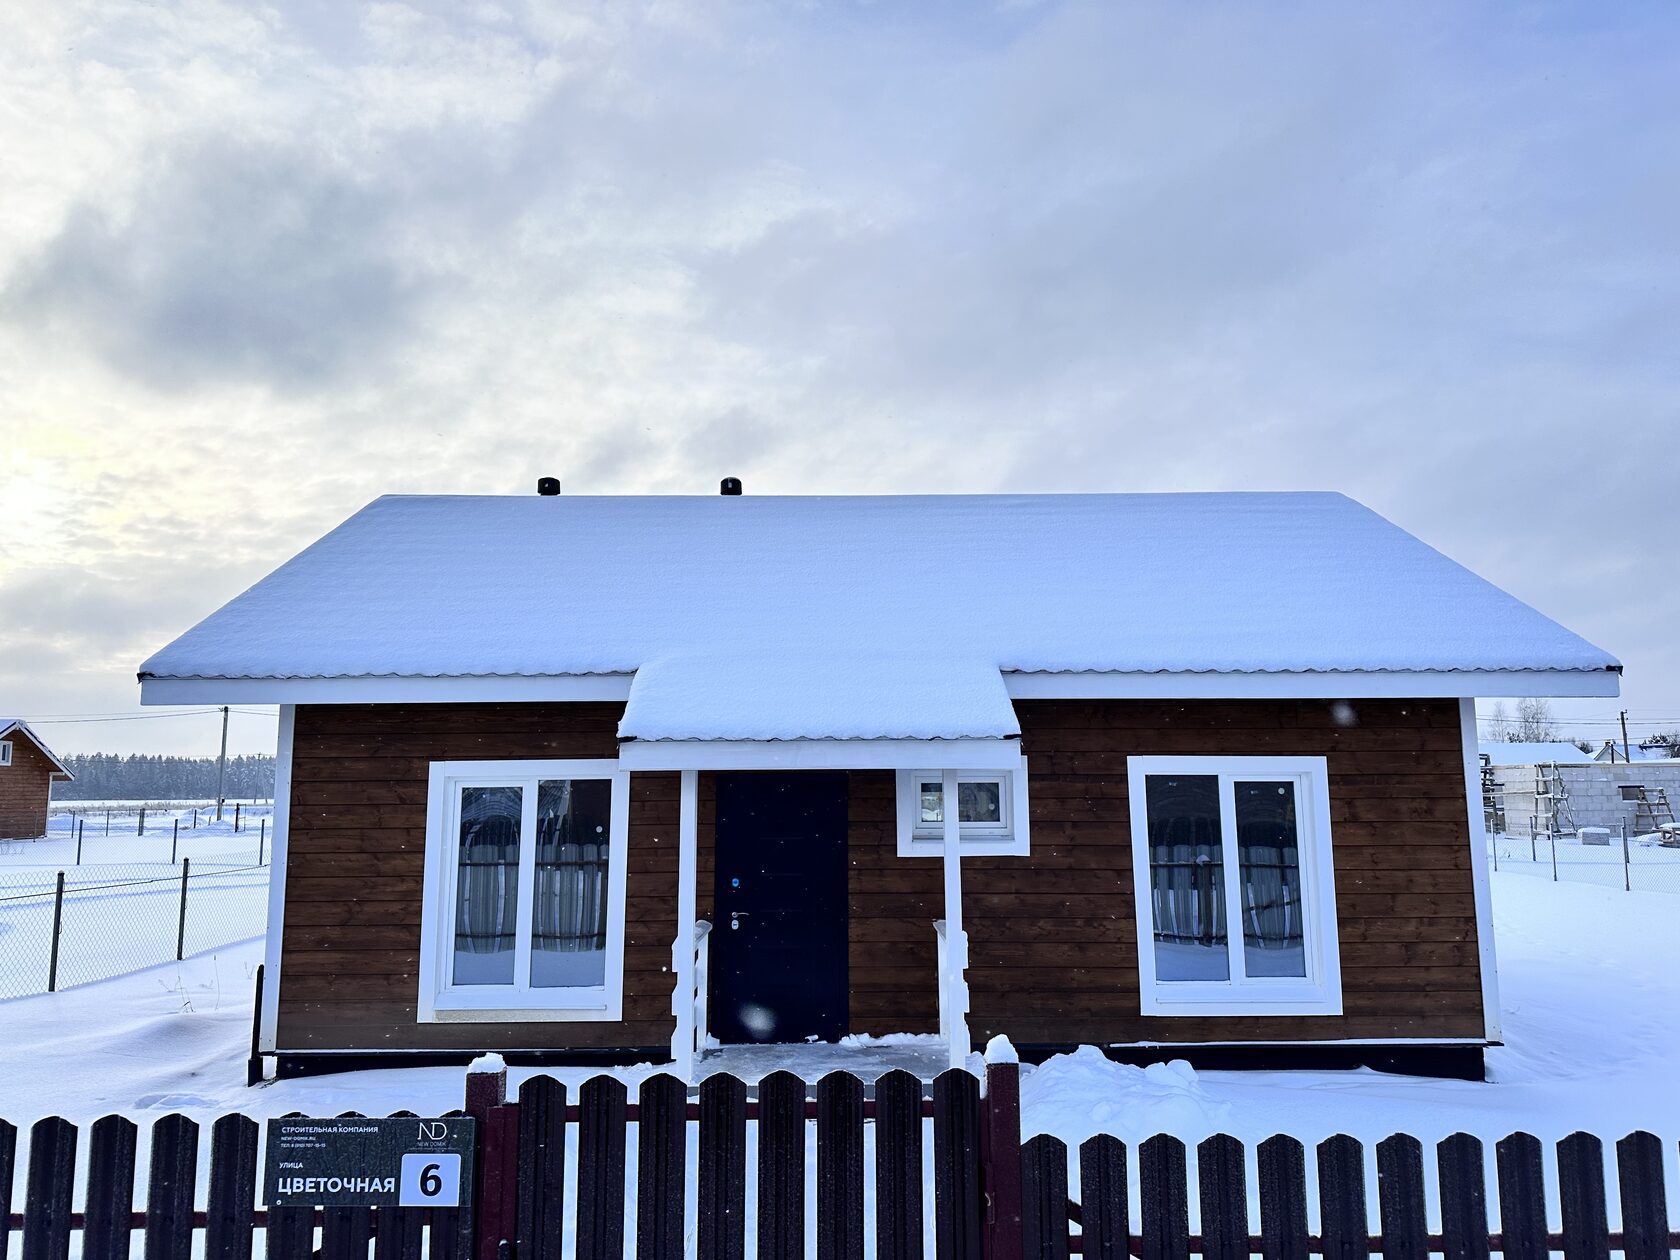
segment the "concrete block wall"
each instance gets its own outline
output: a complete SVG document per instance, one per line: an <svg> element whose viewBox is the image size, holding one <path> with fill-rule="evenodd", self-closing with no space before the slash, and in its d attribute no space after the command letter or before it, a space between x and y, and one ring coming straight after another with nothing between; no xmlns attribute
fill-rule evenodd
<svg viewBox="0 0 1680 1260"><path fill-rule="evenodd" d="M1633 803L1622 800L1621 786L1637 784L1648 789L1665 789L1671 805L1680 811L1680 761L1651 761L1635 763L1559 765L1559 774L1569 794L1569 809L1575 825L1607 827L1618 836L1624 819L1632 826L1634 820ZM1502 766L1493 768L1494 778L1503 786L1507 834L1528 835L1531 818L1536 818L1534 791L1537 770L1532 766Z"/></svg>

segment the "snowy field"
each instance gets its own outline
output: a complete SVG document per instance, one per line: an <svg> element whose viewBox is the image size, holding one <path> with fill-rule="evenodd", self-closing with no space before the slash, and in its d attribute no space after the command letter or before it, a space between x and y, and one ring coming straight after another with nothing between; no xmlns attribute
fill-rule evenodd
<svg viewBox="0 0 1680 1260"><path fill-rule="evenodd" d="M60 989L115 977L173 959L179 942L190 955L260 934L265 923L267 871L266 821L259 816L248 830L234 831L231 816L216 824L212 810L201 810L200 827L193 828L190 808L148 809L145 835L137 834L138 813L114 817L111 835L104 833L103 814L85 817L79 842L71 815L52 816L47 838L0 841L0 999L45 992L53 978ZM56 884L62 871L65 885L54 977L52 948ZM182 909L183 867L188 881L184 919Z"/></svg>

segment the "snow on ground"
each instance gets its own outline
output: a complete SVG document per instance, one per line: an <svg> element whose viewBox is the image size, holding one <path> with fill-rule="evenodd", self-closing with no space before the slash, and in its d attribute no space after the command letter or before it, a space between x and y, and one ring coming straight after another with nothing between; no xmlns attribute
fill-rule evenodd
<svg viewBox="0 0 1680 1260"><path fill-rule="evenodd" d="M1162 1130L1192 1141L1221 1130L1252 1141L1283 1130L1309 1142L1342 1130L1371 1141L1401 1129L1430 1142L1459 1129L1493 1139L1520 1128L1550 1139L1584 1127L1611 1139L1638 1127L1658 1132L1671 1150L1680 1130L1680 1091L1672 1087L1680 1046L1680 905L1670 896L1548 881L1502 872L1493 881L1506 1045L1489 1052L1489 1083L1439 1081L1370 1072L1194 1072L1179 1063L1139 1069L1111 1063L1090 1049L1022 1070L1026 1131L1052 1132L1073 1141L1103 1130L1133 1142ZM118 1111L139 1118L180 1110L202 1119L235 1109L260 1117L296 1110L326 1116L344 1111L437 1113L461 1105L460 1068L389 1069L244 1087L253 981L262 946L252 941L70 991L0 1002L0 1116L20 1124L53 1112L79 1121ZM810 1066L825 1070L845 1062L845 1047L820 1047ZM555 1069L555 1074L574 1084L601 1069ZM658 1069L645 1065L619 1071L632 1083ZM754 1074L776 1065L773 1058L754 1064ZM532 1069L513 1069L514 1085Z"/></svg>

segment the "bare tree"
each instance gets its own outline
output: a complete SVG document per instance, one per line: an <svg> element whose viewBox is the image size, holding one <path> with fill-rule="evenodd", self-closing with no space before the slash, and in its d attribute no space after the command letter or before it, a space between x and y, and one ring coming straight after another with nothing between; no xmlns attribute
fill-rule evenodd
<svg viewBox="0 0 1680 1260"><path fill-rule="evenodd" d="M1510 713L1504 701L1500 700L1495 702L1489 712L1488 721L1488 736L1491 741L1500 742L1510 742L1513 737Z"/></svg>
<svg viewBox="0 0 1680 1260"><path fill-rule="evenodd" d="M1559 737L1550 703L1546 699L1537 697L1526 697L1518 700L1514 741L1532 743L1559 741Z"/></svg>

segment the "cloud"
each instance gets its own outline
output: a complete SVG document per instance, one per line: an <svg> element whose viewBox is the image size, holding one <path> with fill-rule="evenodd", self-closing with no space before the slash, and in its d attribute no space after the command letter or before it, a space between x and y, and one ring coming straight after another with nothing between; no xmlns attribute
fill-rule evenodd
<svg viewBox="0 0 1680 1260"><path fill-rule="evenodd" d="M0 452L0 500L27 502L39 555L0 545L0 590L60 572L93 656L132 655L101 708L129 703L131 664L373 496L386 491L528 492L537 474L561 475L568 492L712 492L723 474L742 475L750 492L1335 488L1351 493L1627 659L1630 706L1680 716L1680 652L1659 629L1680 619L1664 541L1680 534L1674 398L1680 397L1680 230L1667 210L1680 196L1680 15L1661 5L1598 11L1428 4L1389 9L1045 3L1029 6L687 4L242 6L199 0L189 7L66 5L0 16L0 81L19 105L0 117L0 145L15 172L0 220L0 388L23 459ZM51 681L6 672L0 680L51 705Z"/></svg>
<svg viewBox="0 0 1680 1260"><path fill-rule="evenodd" d="M412 330L425 285L392 251L393 206L391 193L296 145L193 138L177 143L123 211L83 201L68 211L61 232L37 257L21 264L0 301L9 317L81 339L115 370L150 385L179 390L257 379L279 390L324 389L353 365L361 372L379 368L389 345Z"/></svg>

